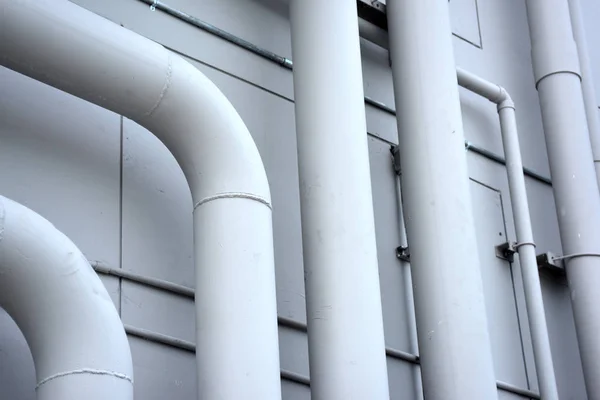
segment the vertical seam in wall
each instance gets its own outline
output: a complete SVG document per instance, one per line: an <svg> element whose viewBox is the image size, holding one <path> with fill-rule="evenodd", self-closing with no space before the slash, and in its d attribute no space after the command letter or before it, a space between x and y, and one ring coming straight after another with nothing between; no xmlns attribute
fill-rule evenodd
<svg viewBox="0 0 600 400"><path fill-rule="evenodd" d="M525 341L524 341L522 325L523 323L521 314L519 310L519 303L515 283L514 262L508 262L511 278L513 295L518 328L524 369L527 384L527 388L531 390L532 384L529 374L525 349ZM498 190L498 194L500 201L504 234L506 241L509 241L508 236L508 232L506 224L507 219L504 210L504 203L502 193ZM520 264L519 268L523 268ZM529 323L526 320L525 323Z"/></svg>
<svg viewBox="0 0 600 400"><path fill-rule="evenodd" d="M481 25L480 12L478 2L478 0L474 0L476 13L477 20L477 24L479 40L479 47L482 51L483 49L483 44L482 35L481 31L482 31Z"/></svg>
<svg viewBox="0 0 600 400"><path fill-rule="evenodd" d="M123 269L123 175L124 153L124 149L123 116L120 116L120 128L119 133L120 137L119 152L119 268ZM119 316L122 316L122 278L119 276L118 281L119 301L118 308Z"/></svg>

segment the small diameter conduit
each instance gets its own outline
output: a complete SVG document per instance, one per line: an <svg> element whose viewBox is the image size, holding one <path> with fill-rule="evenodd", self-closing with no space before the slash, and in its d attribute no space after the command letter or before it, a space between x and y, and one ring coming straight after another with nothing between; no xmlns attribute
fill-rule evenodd
<svg viewBox="0 0 600 400"><path fill-rule="evenodd" d="M38 400L106 400L133 400L133 371L130 349L124 329L116 309L103 284L81 252L69 239L44 218L27 208L0 195L0 304L15 321L23 333L31 351L35 365L37 381L36 391Z"/></svg>
<svg viewBox="0 0 600 400"><path fill-rule="evenodd" d="M457 67L457 76L459 85L489 100L497 105L500 121L502 139L506 161L506 166L514 223L528 318L532 340L537 377L540 391L541 398L545 400L559 400L549 339L537 262L527 195L517 128L514 103L505 89Z"/></svg>
<svg viewBox="0 0 600 400"><path fill-rule="evenodd" d="M115 24L66 0L0 0L0 64L132 119L152 132L169 148L181 166L189 184L194 202L193 216L196 277L196 326L198 398L234 400L245 398L268 400L281 398L270 191L265 171L255 143L239 115L218 88L193 66L156 43Z"/></svg>

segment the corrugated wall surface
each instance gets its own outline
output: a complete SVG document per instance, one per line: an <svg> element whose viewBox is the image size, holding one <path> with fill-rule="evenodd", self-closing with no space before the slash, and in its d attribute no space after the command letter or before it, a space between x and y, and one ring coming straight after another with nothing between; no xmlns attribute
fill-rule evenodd
<svg viewBox="0 0 600 400"><path fill-rule="evenodd" d="M153 135L129 120L4 69L0 69L0 181L1 193L24 204L48 218L80 247L90 260L115 268L193 288L191 199L183 174L169 152ZM308 377L307 340L302 326L306 321L305 312L292 78L291 72L149 7L136 0L76 0L80 5L154 40L187 57L223 90L251 130L265 163L273 194L275 251L284 399L309 399L309 387L286 372ZM469 151L468 155L475 215L497 379L524 389L537 390L519 267L495 257L494 246L515 237L504 166ZM451 0L455 50L458 65L508 88L516 103L525 165L546 177L549 173L531 65L524 1ZM101 276L126 325L186 341L179 348L130 336L135 368L136 400L192 400L195 392L195 358L186 342L194 342L193 298L116 277ZM394 355L394 350L411 352L410 333L414 327L409 320L403 277L407 264L395 259L395 248L400 244L396 184L389 149L397 140L394 116L367 104L369 144L390 385L393 399L418 399L414 381L417 366ZM281 55L291 58L287 3L282 0L171 0L169 4ZM561 399L585 399L585 395L566 282L543 274L543 287ZM13 321L0 310L0 399L34 400L35 375L28 348ZM461 99L467 139L477 146L503 154L495 106L463 90ZM561 253L551 186L528 177L527 182L538 250ZM365 95L394 107L388 52L370 43L362 42ZM600 9L590 0L583 2L590 15L600 14ZM597 66L597 81L600 85L600 53L591 51ZM501 399L524 398L502 390ZM460 254L447 254L460 265ZM588 19L588 28L594 31L593 19ZM598 39L590 34L591 45Z"/></svg>

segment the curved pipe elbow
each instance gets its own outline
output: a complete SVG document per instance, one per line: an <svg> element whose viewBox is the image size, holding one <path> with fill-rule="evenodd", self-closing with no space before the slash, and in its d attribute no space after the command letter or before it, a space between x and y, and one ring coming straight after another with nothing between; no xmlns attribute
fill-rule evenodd
<svg viewBox="0 0 600 400"><path fill-rule="evenodd" d="M154 42L67 1L43 0L15 2L8 0L0 0L0 64L134 120L157 136L174 155L187 178L195 204L220 195L231 193L248 194L270 204L270 193L266 175L260 155L251 135L233 106L218 88L201 72L187 61ZM54 40L48 40L46 32L55 32ZM56 26L61 26L60 32L56 33Z"/></svg>
<svg viewBox="0 0 600 400"><path fill-rule="evenodd" d="M102 399L133 400L133 371L130 350L125 332L117 312L104 286L83 255L71 241L44 218L27 208L0 195L0 299L0 304L15 321L23 333L31 350L36 370L38 400L73 400L77 399L98 400Z"/></svg>
<svg viewBox="0 0 600 400"><path fill-rule="evenodd" d="M457 67L457 79L459 85L481 96L498 105L498 109L509 107L514 109L514 104L507 90L501 86L483 79L483 78Z"/></svg>

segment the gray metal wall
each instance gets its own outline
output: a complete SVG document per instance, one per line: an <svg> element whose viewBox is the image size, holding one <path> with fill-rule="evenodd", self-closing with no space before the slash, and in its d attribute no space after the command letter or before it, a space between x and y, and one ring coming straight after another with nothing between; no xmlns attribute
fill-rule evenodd
<svg viewBox="0 0 600 400"><path fill-rule="evenodd" d="M191 198L183 175L170 153L150 132L125 119L0 67L0 184L2 194L25 204L49 219L78 245L90 260L145 276L193 287ZM309 399L309 387L285 372L308 376L307 339L301 325L306 322L304 296L292 79L291 72L133 0L76 0L81 5L158 42L187 57L223 90L237 109L254 136L266 166L273 194L278 306L280 318L280 344L285 399ZM472 193L497 379L521 388L537 390L519 267L495 257L494 245L515 238L504 166L472 152L468 152ZM537 96L534 88L524 2L515 0L451 0L455 50L458 65L508 88L516 104L525 165L542 175L549 175ZM411 351L409 336L414 326L409 322L402 270L409 267L394 257L399 240L396 182L388 148L397 141L394 116L366 105L386 340L391 393L393 399L418 399L413 378L418 366L393 356L393 350ZM291 58L287 5L285 0L169 0L169 4L286 57ZM112 276L102 276L125 324L190 342L194 340L193 299ZM129 336L134 359L136 400L193 400L195 389L194 353L189 350ZM543 287L561 399L586 399L566 282L543 274ZM0 308L0 399L34 400L35 379L33 365L26 343L12 320ZM467 139L484 149L503 154L495 106L463 90L461 98ZM528 178L527 182L538 250L561 253L552 193L550 185ZM387 52L371 43L362 42L365 94L392 107L394 103ZM589 0L584 2L591 44L599 42L593 33L600 7ZM600 96L600 51L592 51ZM523 398L502 389L501 399ZM448 254L460 269L460 254Z"/></svg>

